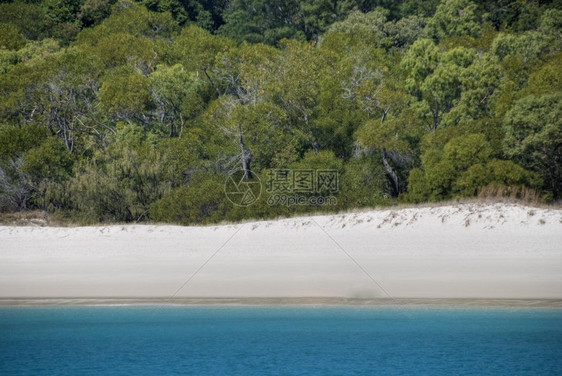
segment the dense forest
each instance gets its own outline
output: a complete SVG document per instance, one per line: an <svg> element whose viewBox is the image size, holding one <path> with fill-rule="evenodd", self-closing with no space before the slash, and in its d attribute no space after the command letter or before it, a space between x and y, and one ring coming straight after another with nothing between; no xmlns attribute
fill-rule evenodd
<svg viewBox="0 0 562 376"><path fill-rule="evenodd" d="M1 0L0 5L0 212L40 209L77 222L155 221L187 224L269 217L324 210L334 211L404 202L416 203L474 196L487 192L506 192L518 196L534 194L546 203L559 201L562 194L562 1L381 0L141 0ZM259 201L248 207L235 206L225 196L224 181L236 168L250 173L244 178L266 181L269 172L282 169L339 171L336 205L269 205L265 191Z"/></svg>

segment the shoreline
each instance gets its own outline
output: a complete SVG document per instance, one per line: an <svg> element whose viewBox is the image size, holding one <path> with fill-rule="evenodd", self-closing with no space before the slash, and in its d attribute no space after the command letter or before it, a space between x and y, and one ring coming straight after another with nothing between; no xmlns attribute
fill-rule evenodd
<svg viewBox="0 0 562 376"><path fill-rule="evenodd" d="M471 299L449 298L436 299L414 298L402 298L396 299L388 298L370 299L324 298L305 297L303 298L182 298L174 299L150 298L21 298L0 298L0 307L39 307L54 306L58 307L67 306L105 306L109 307L124 306L171 307L175 306L196 307L202 306L225 307L265 307L269 306L310 307L408 307L482 308L562 308L562 299Z"/></svg>

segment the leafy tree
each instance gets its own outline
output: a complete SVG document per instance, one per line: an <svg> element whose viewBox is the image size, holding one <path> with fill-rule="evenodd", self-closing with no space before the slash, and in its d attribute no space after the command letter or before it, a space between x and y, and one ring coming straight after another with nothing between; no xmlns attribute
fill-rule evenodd
<svg viewBox="0 0 562 376"><path fill-rule="evenodd" d="M562 191L562 172L560 166L562 166L562 96L559 92L555 94L531 95L521 99L515 103L504 119L504 125L506 134L504 142L504 150L505 154L527 168L538 172L544 180L547 189L551 191L557 198Z"/></svg>
<svg viewBox="0 0 562 376"><path fill-rule="evenodd" d="M111 6L114 1L112 0L84 0L80 7L79 12L77 16L83 27L91 27L98 24L106 18L111 14Z"/></svg>
<svg viewBox="0 0 562 376"><path fill-rule="evenodd" d="M341 18L342 14L349 12L349 2L342 1L337 2L326 0L312 0L310 1L301 1L299 5L303 16L303 30L308 40L315 39L322 33L327 30L330 25Z"/></svg>
<svg viewBox="0 0 562 376"><path fill-rule="evenodd" d="M189 19L189 14L180 1L174 0L168 0L164 1L158 0L146 0L144 3L148 9L152 11L163 12L170 12L175 20L181 25L184 25Z"/></svg>
<svg viewBox="0 0 562 376"><path fill-rule="evenodd" d="M30 185L29 175L23 171L23 155L30 150L34 150L41 145L47 136L45 128L40 126L30 125L24 127L8 126L4 126L0 125L0 211L9 211L24 210L28 208L33 194L33 189Z"/></svg>
<svg viewBox="0 0 562 376"><path fill-rule="evenodd" d="M169 182L173 188L186 184L190 181L193 175L200 171L205 171L212 170L213 165L210 160L211 156L216 154L215 147L204 132L199 128L191 127L183 132L179 137L161 139L156 146L156 151L163 157L163 162L167 167L164 172L162 179Z"/></svg>
<svg viewBox="0 0 562 376"><path fill-rule="evenodd" d="M525 87L521 90L521 95L524 96L531 94L539 95L548 93L553 94L558 92L562 92L562 76L559 68L562 63L562 52L554 55L542 65L531 73Z"/></svg>
<svg viewBox="0 0 562 376"><path fill-rule="evenodd" d="M47 0L44 2L46 23L50 29L53 36L61 40L62 44L67 44L76 37L80 29L80 25L78 21L78 14L83 0Z"/></svg>
<svg viewBox="0 0 562 376"><path fill-rule="evenodd" d="M130 2L127 0L121 0L112 7L111 15L103 20L97 27L83 30L77 40L80 43L96 46L103 36L108 36L112 34L123 33L139 37L145 37L154 40L161 38L169 38L178 34L179 28L178 24L169 13L151 12L144 7Z"/></svg>
<svg viewBox="0 0 562 376"><path fill-rule="evenodd" d="M163 156L156 149L150 139L150 135L137 125L121 125L115 136L115 140L107 150L98 150L90 160L84 160L76 167L74 177L69 181L67 190L75 216L86 222L105 221L138 221L148 218L150 205L170 190L170 183L164 179L168 166L164 163Z"/></svg>
<svg viewBox="0 0 562 376"><path fill-rule="evenodd" d="M436 9L440 2L440 0L429 0L425 1L411 0L404 0L399 3L397 18L403 18L414 15L420 15L418 16L428 17L434 14Z"/></svg>
<svg viewBox="0 0 562 376"><path fill-rule="evenodd" d="M99 99L104 108L115 121L122 121L144 123L148 122L147 113L151 104L148 78L131 68L123 67L110 72L104 79L99 92Z"/></svg>
<svg viewBox="0 0 562 376"><path fill-rule="evenodd" d="M76 17L82 3L82 0L49 0L45 1L46 13L47 18L53 23L56 24L72 23L76 21Z"/></svg>
<svg viewBox="0 0 562 376"><path fill-rule="evenodd" d="M17 50L21 48L26 44L26 40L23 34L12 24L0 23L0 50L4 49L13 50Z"/></svg>
<svg viewBox="0 0 562 376"><path fill-rule="evenodd" d="M62 181L69 177L73 166L73 161L68 151L64 146L60 139L54 137L50 137L38 147L31 149L24 154L23 158L24 162L22 170L30 175L31 179L36 183L45 179L51 179L57 181Z"/></svg>
<svg viewBox="0 0 562 376"><path fill-rule="evenodd" d="M340 158L347 160L352 156L355 140L354 133L365 120L368 115L360 107L362 103L355 95L355 82L348 82L350 65L347 59L344 58L330 67L330 74L324 74L320 83L318 100L312 112L314 115L311 124L312 133L316 141L312 148L332 150ZM329 57L332 52L326 52Z"/></svg>
<svg viewBox="0 0 562 376"><path fill-rule="evenodd" d="M551 34L559 36L562 31L562 9L550 8L552 9L546 9L542 15L538 29L544 33Z"/></svg>
<svg viewBox="0 0 562 376"><path fill-rule="evenodd" d="M428 20L428 27L433 33L435 37L442 39L453 36L469 35L470 36L478 36L481 29L479 20L476 12L477 6L475 3L469 0L443 0L437 7L434 16Z"/></svg>
<svg viewBox="0 0 562 376"><path fill-rule="evenodd" d="M501 33L498 36L494 41L492 47L492 52L502 61L519 57L524 64L532 64L539 58L547 54L551 46L552 38L547 34L535 31L531 31L520 35Z"/></svg>
<svg viewBox="0 0 562 376"><path fill-rule="evenodd" d="M98 85L98 61L76 49L68 50L50 54L32 61L28 64L20 64L9 71L4 89L5 101L0 105L5 115L13 121L23 125L28 123L44 125L51 134L60 138L69 150L73 150L80 145L82 136L90 132L87 128L92 121L89 117L95 109L93 103Z"/></svg>
<svg viewBox="0 0 562 376"><path fill-rule="evenodd" d="M455 183L461 173L469 169L473 165L486 163L489 159L492 151L488 142L483 134L469 134L452 138L440 149L438 145L433 146L435 141L444 142L452 132L440 132L441 134L432 135L424 139L424 151L421 157L422 169L417 168L410 171L408 192L404 199L416 202L430 200L437 200L451 197Z"/></svg>
<svg viewBox="0 0 562 376"><path fill-rule="evenodd" d="M393 6L393 1L368 1L348 0L340 1L318 0L267 1L259 0L236 0L230 2L223 14L225 24L219 28L219 33L239 41L258 42L266 43L275 45L284 38L300 40L319 40L320 35L328 29L332 23L344 20L353 11L368 12L374 9L376 5Z"/></svg>
<svg viewBox="0 0 562 376"><path fill-rule="evenodd" d="M0 3L0 23L9 24L16 28L17 30L22 32L26 39L37 40L47 36L49 32L49 29L45 13L45 9L41 4L28 2L15 1L13 2L4 2Z"/></svg>
<svg viewBox="0 0 562 376"><path fill-rule="evenodd" d="M461 92L449 113L443 115L443 123L451 125L455 125L462 122L468 123L474 120L493 118L495 100L497 96L497 92L500 87L503 76L503 72L499 63L494 56L487 54L473 56L467 55L468 60L473 62L464 69L460 69L458 78Z"/></svg>
<svg viewBox="0 0 562 376"><path fill-rule="evenodd" d="M421 86L426 78L432 73L439 63L439 49L430 39L420 39L413 44L409 49L406 55L402 61L402 65L409 71L409 75L406 79L405 83L408 89L416 98L420 99L422 95L421 90Z"/></svg>
<svg viewBox="0 0 562 376"><path fill-rule="evenodd" d="M69 152L59 138L51 137L39 146L28 151L23 156L23 164L20 171L25 175L28 185L31 190L31 200L39 207L43 209L48 209L48 204L47 193L52 190L57 190L62 186L60 185L71 177L72 169L74 162Z"/></svg>
<svg viewBox="0 0 562 376"><path fill-rule="evenodd" d="M337 195L338 207L343 208L350 208L371 207L388 204L392 202L387 193L393 190L386 176L380 159L377 154L372 154L358 156L345 163L343 173L340 173L340 190Z"/></svg>
<svg viewBox="0 0 562 376"><path fill-rule="evenodd" d="M333 23L329 29L329 33L343 33L349 35L356 41L361 41L366 44L372 44L382 48L399 48L408 47L417 39L424 37L426 33L424 29L425 23L424 18L417 16L411 16L394 21L387 21L389 11L379 8L367 13L363 13L357 10L351 12L345 20Z"/></svg>
<svg viewBox="0 0 562 376"><path fill-rule="evenodd" d="M161 222L168 222L186 225L213 222L217 222L223 219L226 211L227 205L224 189L224 183L225 177L219 177L200 175L195 175L191 180L189 184L180 187L163 196L160 200L154 202L150 208L150 217L152 221Z"/></svg>
<svg viewBox="0 0 562 376"><path fill-rule="evenodd" d="M210 31L215 30L224 23L222 16L228 3L226 0L219 1L175 0L146 0L144 2L149 10L161 12L170 12L176 21L181 25L183 25L191 22Z"/></svg>
<svg viewBox="0 0 562 376"><path fill-rule="evenodd" d="M8 163L4 162L0 164L0 212L16 211L21 210L25 210L29 208L30 202L32 195L32 191L28 184L27 177L21 170L22 158L9 160Z"/></svg>
<svg viewBox="0 0 562 376"><path fill-rule="evenodd" d="M231 40L218 36L214 36L207 31L192 25L188 25L182 29L180 34L174 41L167 61L168 65L173 65L180 62L188 72L198 72L201 76L212 77L215 70L219 70L215 67L221 61L223 54L234 48L234 44ZM215 84L211 77L212 84ZM212 88L215 92L217 88Z"/></svg>
<svg viewBox="0 0 562 376"><path fill-rule="evenodd" d="M228 10L222 15L226 23L219 28L219 33L239 41L258 42L263 42L271 44L275 44L280 40L284 38L293 38L304 39L305 35L298 28L296 24L297 20L295 9L299 8L297 0L284 1L278 0L274 1L254 0L231 0Z"/></svg>
<svg viewBox="0 0 562 376"><path fill-rule="evenodd" d="M406 80L406 86L414 100L413 107L419 113L419 117L423 120L428 130L435 130L440 126L443 116L449 112L459 100L462 92L461 77L464 70L473 62L475 54L470 50L463 48L457 48L440 54L438 48L429 40L418 40L410 49L402 62L404 68L409 71L409 76Z"/></svg>
<svg viewBox="0 0 562 376"><path fill-rule="evenodd" d="M10 159L16 158L31 149L40 146L48 134L43 126L36 125L28 125L23 127L9 126L0 126L0 161L4 162Z"/></svg>
<svg viewBox="0 0 562 376"><path fill-rule="evenodd" d="M59 44L54 39L44 39L40 41L29 41L21 48L16 51L2 50L0 48L0 74L7 73L15 67L21 68L20 64L24 62L28 65L40 65L40 62L48 55L59 50L60 48ZM10 80L13 84L17 84L17 82L13 82L10 76ZM6 88L11 85L2 85Z"/></svg>
<svg viewBox="0 0 562 376"><path fill-rule="evenodd" d="M333 33L341 33L349 35L355 39L366 39L365 43L372 43L379 46L384 43L383 41L386 37L384 29L387 18L389 12L380 8L368 13L364 13L358 10L352 11L345 20L333 23L330 28L329 31Z"/></svg>
<svg viewBox="0 0 562 376"><path fill-rule="evenodd" d="M519 186L524 186L534 188L539 188L542 182L538 174L528 171L511 161L499 160L494 159L484 164L474 164L464 172L460 176L454 184L454 190L458 195L469 197L476 195L481 188L491 185L510 187Z"/></svg>
<svg viewBox="0 0 562 376"><path fill-rule="evenodd" d="M280 1L248 0L49 0L27 2L17 1L0 3L0 211L40 208L84 221L132 221L152 219L189 223L271 217L325 209L336 210L394 202L396 198L412 201L438 200L478 194L482 187L538 188L545 197L560 198L560 109L562 40L559 8L554 1L501 0L492 3L479 0L410 1L366 0L302 0ZM338 168L341 186L336 207L271 207L265 199L248 208L234 207L226 201L221 187L228 172L241 168L247 175L266 179L270 168Z"/></svg>
<svg viewBox="0 0 562 376"><path fill-rule="evenodd" d="M480 10L486 20L492 23L496 30L508 30L518 32L524 31L536 28L538 20L541 14L541 9L540 2L534 0L530 1L516 0L500 0L498 1L478 1Z"/></svg>
<svg viewBox="0 0 562 376"><path fill-rule="evenodd" d="M201 89L202 83L195 75L187 73L181 65L177 64L172 67L167 67L163 65L159 65L156 71L151 74L149 78L150 84L150 92L157 109L155 115L163 129L168 128L167 134L171 137L173 137L181 134L185 125L186 120L192 118L200 112L203 106L203 101L199 93Z"/></svg>

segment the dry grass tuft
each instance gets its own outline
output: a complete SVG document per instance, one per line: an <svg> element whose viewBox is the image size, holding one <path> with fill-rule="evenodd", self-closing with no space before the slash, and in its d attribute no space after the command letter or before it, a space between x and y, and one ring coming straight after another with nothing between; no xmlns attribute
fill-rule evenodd
<svg viewBox="0 0 562 376"><path fill-rule="evenodd" d="M41 227L46 226L60 226L62 227L70 225L59 218L44 211L34 210L36 211L8 212L0 212L0 225L11 226L37 226Z"/></svg>
<svg viewBox="0 0 562 376"><path fill-rule="evenodd" d="M513 186L489 185L480 189L477 196L478 200L497 202L509 202L526 204L532 206L538 206L545 203L544 201L536 190L522 186Z"/></svg>

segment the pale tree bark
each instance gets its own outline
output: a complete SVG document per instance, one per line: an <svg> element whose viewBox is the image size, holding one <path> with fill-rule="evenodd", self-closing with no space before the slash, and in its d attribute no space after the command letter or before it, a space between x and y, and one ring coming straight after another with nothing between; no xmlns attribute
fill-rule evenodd
<svg viewBox="0 0 562 376"><path fill-rule="evenodd" d="M312 142L312 146L315 154L318 154L320 150L320 147L316 139Z"/></svg>
<svg viewBox="0 0 562 376"><path fill-rule="evenodd" d="M383 166L386 174L389 179L392 183L395 196L398 196L401 192L401 188L399 179L397 175L388 161L388 157L387 155L386 148L383 146L381 150L381 154ZM390 109L390 106L387 106L383 111L381 119L381 125L385 120L387 115Z"/></svg>
<svg viewBox="0 0 562 376"><path fill-rule="evenodd" d="M243 140L241 125L238 126L239 132L239 144L241 153L240 158L242 166L243 174L243 179L248 180L252 178L251 166L251 162L253 157L252 153L247 149L245 148Z"/></svg>
<svg viewBox="0 0 562 376"><path fill-rule="evenodd" d="M388 164L386 149L383 147L381 152L382 160L386 175L391 180L396 197L397 196L401 193L401 189L399 179L397 175L394 171L389 163Z"/></svg>
<svg viewBox="0 0 562 376"><path fill-rule="evenodd" d="M223 92L222 93L217 84L205 69L204 72L210 84L215 90L218 97L225 96L228 92L235 97L238 104L242 106L252 102L249 98L248 92L240 83L240 79L239 75L230 75L226 80L226 84ZM250 150L246 148L243 139L243 131L242 126L239 122L237 129L238 129L238 142L240 150L240 154L233 160L239 159L242 167L243 175L243 179L246 180L252 179L251 164L253 157L253 155ZM227 133L231 133L229 130Z"/></svg>

